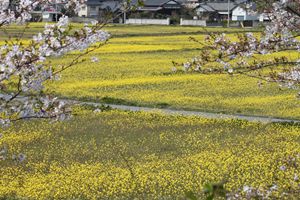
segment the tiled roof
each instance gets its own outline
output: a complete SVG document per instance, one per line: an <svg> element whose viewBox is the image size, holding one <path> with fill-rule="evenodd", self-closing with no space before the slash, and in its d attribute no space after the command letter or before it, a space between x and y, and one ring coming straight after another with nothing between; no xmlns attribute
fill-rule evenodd
<svg viewBox="0 0 300 200"><path fill-rule="evenodd" d="M120 8L120 2L116 0L88 0L86 4L89 6L99 6L103 9L108 8L113 11L114 11Z"/></svg>
<svg viewBox="0 0 300 200"><path fill-rule="evenodd" d="M182 1L172 0L144 0L142 1L144 6L146 7L147 6L162 6L164 4L168 3L169 1L173 1L179 3L177 4L181 4ZM138 0L132 0L131 3L133 5L137 5Z"/></svg>
<svg viewBox="0 0 300 200"><path fill-rule="evenodd" d="M198 7L201 7L209 12L214 12L212 11L221 12L228 11L228 2L226 1L205 1L202 3L200 3ZM229 2L229 9L232 10L238 6L239 5L247 2L247 0L237 0Z"/></svg>

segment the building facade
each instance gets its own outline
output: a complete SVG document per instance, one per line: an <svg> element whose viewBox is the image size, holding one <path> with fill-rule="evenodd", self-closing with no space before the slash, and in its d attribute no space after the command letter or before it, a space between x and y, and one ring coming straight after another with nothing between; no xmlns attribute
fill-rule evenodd
<svg viewBox="0 0 300 200"><path fill-rule="evenodd" d="M117 0L88 0L85 5L82 6L81 9L78 14L79 17L98 18L102 18L110 13L114 13L119 11L121 6L122 2Z"/></svg>

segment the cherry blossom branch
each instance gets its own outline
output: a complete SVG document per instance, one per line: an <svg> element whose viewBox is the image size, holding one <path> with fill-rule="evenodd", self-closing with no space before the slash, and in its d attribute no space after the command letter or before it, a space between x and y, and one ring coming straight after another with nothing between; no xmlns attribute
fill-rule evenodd
<svg viewBox="0 0 300 200"><path fill-rule="evenodd" d="M300 85L300 42L297 37L300 35L300 18L299 13L290 6L293 1L277 2L273 4L273 8L269 14L271 24L265 28L265 31L260 35L255 35L252 33L236 34L233 42L225 33L221 34L210 33L204 41L199 41L194 38L189 39L200 44L202 48L199 55L187 62L181 64L175 63L173 71L175 71L182 66L184 71L189 72L194 72L208 74L212 74L216 73L221 74L226 73L232 75L237 74L241 74L260 79L277 82L288 87L296 87ZM283 56L279 57L271 54L287 51L296 55L298 54L298 58L294 57ZM300 6L300 2L296 5Z"/></svg>
<svg viewBox="0 0 300 200"><path fill-rule="evenodd" d="M74 34L70 34L71 29L67 17L63 16L57 24L50 25L46 25L44 32L33 37L33 39L28 46L17 41L23 37L27 24L18 37L15 43L9 38L5 45L0 46L0 82L1 86L0 99L0 112L1 116L0 123L2 125L10 123L12 119L24 119L36 117L41 118L55 117L60 118L68 113L66 104L54 98L47 96L43 93L43 85L45 81L54 78L52 66L46 63L47 59L56 56L62 56L74 51L81 51L88 49L85 53L80 53L78 57L71 62L65 69L75 65L81 57L91 52L88 48L98 42L104 42L109 38L109 34L101 30L99 23L93 23L91 27L85 26L81 29L75 31ZM6 32L5 28L12 23L19 23L21 24L30 18L30 13L37 5L51 3L50 1L40 1L20 0L19 6L18 4L15 10L11 10L7 5L3 5L3 2L0 3L0 22L2 31ZM63 1L68 4L75 3L77 7L80 6L79 1ZM21 94L29 98L19 98ZM91 49L99 47L98 45ZM14 84L16 78L17 84ZM57 74L62 71L54 73Z"/></svg>
<svg viewBox="0 0 300 200"><path fill-rule="evenodd" d="M0 120L0 125L9 124L12 120L17 118L22 119L37 117L38 118L47 118L50 116L57 116L56 119L64 119L69 108L64 102L44 93L44 83L49 80L55 80L57 75L70 68L80 63L87 62L83 57L90 54L97 49L105 45L110 36L108 33L102 30L104 26L112 20L120 16L123 13L118 13L113 19L106 19L102 22L95 21L90 24L75 30L69 24L68 17L62 16L56 24L46 24L44 31L34 36L32 40L26 45L22 44L21 39L24 36L27 24L15 41L9 37L8 42L4 45L0 46L0 84L1 88L0 97L0 113L2 117ZM38 6L54 3L49 0L21 0L14 10L0 2L0 27L3 31L13 23L22 24L31 17L29 13ZM79 52L77 56L70 61L70 63L63 66L59 69L51 64L48 60L54 57L61 57L74 52ZM59 0L69 6L75 6L76 12L84 1L80 0ZM122 9L126 12L134 7L125 5ZM94 58L91 60L95 61L98 59Z"/></svg>

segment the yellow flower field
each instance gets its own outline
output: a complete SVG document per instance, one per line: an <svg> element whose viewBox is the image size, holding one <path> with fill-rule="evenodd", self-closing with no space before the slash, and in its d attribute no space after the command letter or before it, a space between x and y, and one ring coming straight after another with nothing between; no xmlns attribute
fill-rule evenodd
<svg viewBox="0 0 300 200"><path fill-rule="evenodd" d="M215 120L196 117L170 116L159 113L131 112L112 110L101 112L94 112L89 108L74 108L74 117L61 123L44 120L19 121L8 128L0 129L0 157L3 149L7 149L6 160L0 160L0 199L185 199L187 192L191 191L200 199L204 199L203 188L205 184L216 184L223 183L228 193L245 195L245 187L258 191L271 199L295 199L299 198L300 154L300 124L266 124L235 120ZM261 87L257 87L257 80L249 77L222 75L204 75L192 73L172 72L172 61L183 62L198 54L201 46L188 40L190 36L203 40L205 30L197 27L159 26L107 26L107 30L112 32L112 38L107 45L91 54L99 58L99 64L88 61L64 72L59 82L49 82L46 86L47 92L66 98L97 102L202 111L251 115L275 116L281 118L300 118L300 107L297 91L280 87L276 84L266 83ZM68 64L78 54L75 52L63 58L51 58L52 66ZM42 29L42 23L32 24L25 34L28 38ZM248 30L238 29L207 28L211 31L243 32ZM18 34L18 28L12 26L8 33ZM286 56L297 56L289 52L280 53ZM0 38L7 37L0 34Z"/></svg>
<svg viewBox="0 0 300 200"><path fill-rule="evenodd" d="M258 31L249 29L240 29L204 28L194 27L164 26L109 26L105 28L112 33L112 38L107 45L92 54L100 58L100 63L93 63L89 61L63 73L61 81L49 84L48 90L62 97L109 103L136 105L155 107L166 107L180 109L241 114L248 115L271 116L300 119L300 108L296 90L281 88L276 84L264 84L262 88L257 87L257 80L251 78L239 76L235 77L214 75L206 76L195 74L172 74L172 61L183 62L198 54L201 48L199 44L188 40L190 36L194 37L201 41L205 36L205 31L225 32L229 31L233 32ZM53 66L70 63L76 53L63 58L52 59ZM43 23L31 24L28 34L36 33L42 29ZM298 56L289 52L284 52L285 56ZM17 32L18 28L12 26L9 31Z"/></svg>
<svg viewBox="0 0 300 200"><path fill-rule="evenodd" d="M275 185L279 188L271 193L273 197L278 197L284 190L290 197L297 194L299 182L294 178L300 175L299 168L295 167L300 164L300 130L298 126L272 124L268 125L235 120L212 120L194 117L167 116L157 113L137 113L117 111L108 111L97 114L87 110L82 110L77 112L79 116L65 122L50 124L46 121L20 122L16 126L4 131L4 136L0 144L8 146L10 154L24 153L27 157L23 163L17 163L12 161L1 163L0 178L0 197L11 198L49 199L130 199L134 197L141 199L171 199L184 197L185 192L192 191L198 194L201 199L203 184L208 183L217 183L225 181L225 188L229 191L236 191L245 185L266 190L270 187Z"/></svg>
<svg viewBox="0 0 300 200"><path fill-rule="evenodd" d="M296 90L281 88L276 84L266 83L261 89L257 85L258 80L252 78L239 76L232 77L228 75L212 75L208 76L204 75L183 73L172 74L172 61L183 62L191 58L199 53L201 46L194 42L189 41L190 35L202 41L205 35L187 34L152 36L135 36L123 38L119 37L111 39L107 45L92 54L100 58L100 63L87 62L63 73L61 81L55 83L48 87L49 90L63 97L75 99L81 99L89 101L158 107L168 107L178 109L196 110L214 112L235 113L239 113L247 115L257 115L272 116L290 118L300 118L300 108ZM52 64L62 64L70 62L73 54L63 60L59 59L54 59ZM297 56L297 55L286 51L284 55L289 56ZM282 56L284 54L271 55L265 57Z"/></svg>
<svg viewBox="0 0 300 200"><path fill-rule="evenodd" d="M205 28L205 29L197 27L186 27L182 28L181 26L170 26L148 25L144 26L138 25L125 25L119 24L121 25L108 25L104 28L115 36L122 37L148 35L152 36L153 35L175 35L182 34L199 33L203 33L208 31L217 32L244 32L249 31L249 29L233 28L229 29L210 27ZM31 38L32 35L43 30L45 23L31 23L27 28L24 34L25 38ZM18 25L13 25L7 28L7 33L12 36L16 36L20 31L23 28ZM73 23L72 26L78 28L83 26L83 24L79 24ZM8 36L1 32L0 34L0 38L2 37L4 38ZM259 31L259 29L254 29L254 31Z"/></svg>

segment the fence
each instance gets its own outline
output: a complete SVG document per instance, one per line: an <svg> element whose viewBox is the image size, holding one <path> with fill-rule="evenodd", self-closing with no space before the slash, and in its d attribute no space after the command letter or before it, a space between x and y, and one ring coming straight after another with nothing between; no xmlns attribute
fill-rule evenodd
<svg viewBox="0 0 300 200"><path fill-rule="evenodd" d="M206 21L204 20L190 20L182 19L181 17L180 21L180 25L183 26L206 26Z"/></svg>
<svg viewBox="0 0 300 200"><path fill-rule="evenodd" d="M92 23L90 22L95 21L95 19L89 18L77 17L73 17L69 20L72 22L77 23Z"/></svg>
<svg viewBox="0 0 300 200"><path fill-rule="evenodd" d="M165 19L137 19L131 18L126 20L126 24L138 24L142 25L146 24L151 25L170 25L170 20L169 18Z"/></svg>

